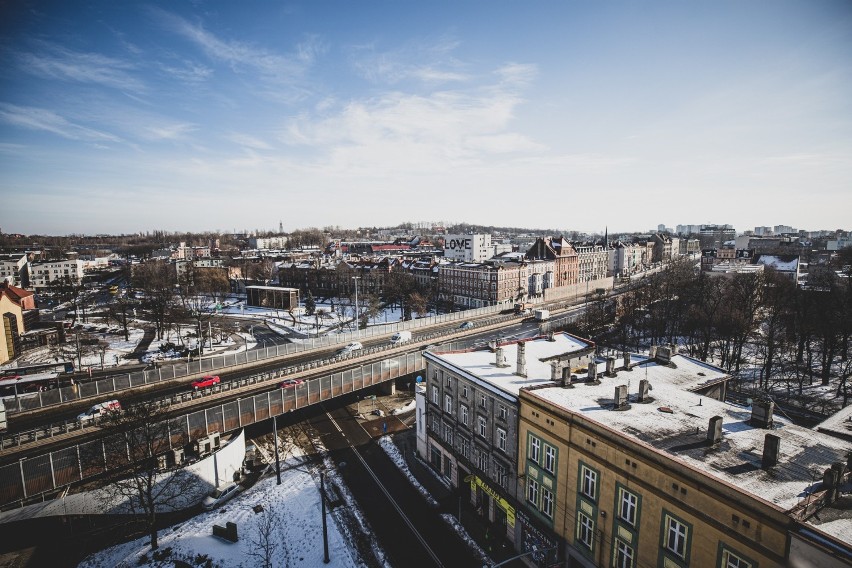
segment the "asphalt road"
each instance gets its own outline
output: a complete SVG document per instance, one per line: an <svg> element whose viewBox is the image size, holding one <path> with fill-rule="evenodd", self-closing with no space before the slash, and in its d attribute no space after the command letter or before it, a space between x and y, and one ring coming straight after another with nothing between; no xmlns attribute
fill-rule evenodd
<svg viewBox="0 0 852 568"><path fill-rule="evenodd" d="M310 420L312 426L317 430L348 487L381 545L391 566L419 568L442 566L449 567L482 565L454 530L440 518L440 511L432 507L400 471L374 439L366 432L344 407L320 414Z"/></svg>

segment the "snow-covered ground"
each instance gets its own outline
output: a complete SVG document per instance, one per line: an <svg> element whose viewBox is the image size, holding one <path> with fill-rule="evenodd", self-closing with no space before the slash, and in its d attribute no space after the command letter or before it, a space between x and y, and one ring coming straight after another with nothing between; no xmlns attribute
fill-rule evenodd
<svg viewBox="0 0 852 568"><path fill-rule="evenodd" d="M282 484L277 486L275 474L269 475L218 509L203 513L185 522L160 531L158 552L151 551L148 538L142 538L106 549L88 557L79 565L83 568L149 566L161 568L174 566L176 558L192 565L227 568L264 566L267 555L271 565L306 568L333 567L355 567L364 565L353 555L353 548L339 529L335 511L329 511L328 522L329 564L324 564L319 471L303 464L303 460L294 458L282 464ZM239 540L234 543L212 535L214 523L224 527L227 522L236 523ZM330 470L325 485L336 483L334 472Z"/></svg>

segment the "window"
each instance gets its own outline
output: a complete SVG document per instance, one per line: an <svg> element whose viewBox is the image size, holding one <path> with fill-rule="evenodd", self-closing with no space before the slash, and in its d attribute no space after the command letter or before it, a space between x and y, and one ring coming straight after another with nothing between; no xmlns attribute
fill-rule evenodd
<svg viewBox="0 0 852 568"><path fill-rule="evenodd" d="M552 519L553 517L553 493L548 489L542 486L541 493L541 512L546 516Z"/></svg>
<svg viewBox="0 0 852 568"><path fill-rule="evenodd" d="M721 564L721 568L753 568L753 563L747 560L728 549L723 546Z"/></svg>
<svg viewBox="0 0 852 568"><path fill-rule="evenodd" d="M581 493L593 500L597 498L596 497L597 473L584 465L581 468Z"/></svg>
<svg viewBox="0 0 852 568"><path fill-rule="evenodd" d="M688 526L670 515L665 515L665 522L664 548L676 555L682 559L686 559L687 550Z"/></svg>
<svg viewBox="0 0 852 568"><path fill-rule="evenodd" d="M479 406L483 408L487 407L486 406L486 398L485 394L480 393L479 398Z"/></svg>
<svg viewBox="0 0 852 568"><path fill-rule="evenodd" d="M469 397L468 396L468 389L467 385L463 385L462 390L462 396L465 398Z"/></svg>
<svg viewBox="0 0 852 568"><path fill-rule="evenodd" d="M534 462L538 463L540 456L540 440L537 438L531 436L528 451L528 458Z"/></svg>
<svg viewBox="0 0 852 568"><path fill-rule="evenodd" d="M433 385L432 388L432 402L435 404L439 404L439 389L437 385Z"/></svg>
<svg viewBox="0 0 852 568"><path fill-rule="evenodd" d="M445 380L445 386L447 387L451 387L451 379L450 375L446 375ZM440 372L443 374L443 371Z"/></svg>
<svg viewBox="0 0 852 568"><path fill-rule="evenodd" d="M497 482L500 486L505 488L507 482L508 476L508 471L506 467L502 464L495 461L494 464L495 478Z"/></svg>
<svg viewBox="0 0 852 568"><path fill-rule="evenodd" d="M487 474L488 470L487 468L488 464L488 456L487 452L480 450L476 450L476 457L477 467L483 472Z"/></svg>
<svg viewBox="0 0 852 568"><path fill-rule="evenodd" d="M580 512L578 514L577 541L592 550L594 531L594 522L591 518Z"/></svg>
<svg viewBox="0 0 852 568"><path fill-rule="evenodd" d="M619 488L619 502L618 513L619 519L634 526L636 525L636 521L638 498L636 495L622 488Z"/></svg>
<svg viewBox="0 0 852 568"><path fill-rule="evenodd" d="M463 425L467 426L468 424L468 408L465 404L460 404L459 410L460 409L459 415L460 413L460 420Z"/></svg>
<svg viewBox="0 0 852 568"><path fill-rule="evenodd" d="M506 406L501 404L498 411L499 413L499 418L504 421L507 419L507 410Z"/></svg>
<svg viewBox="0 0 852 568"><path fill-rule="evenodd" d="M482 416L478 416L478 432L481 437L487 437L487 423L486 418Z"/></svg>
<svg viewBox="0 0 852 568"><path fill-rule="evenodd" d="M530 478L528 481L527 494L527 498L529 502L537 507L538 506L539 490L539 485L537 481Z"/></svg>
<svg viewBox="0 0 852 568"><path fill-rule="evenodd" d="M453 413L453 400L451 396L449 395L445 395L445 412L451 414Z"/></svg>
<svg viewBox="0 0 852 568"><path fill-rule="evenodd" d="M460 436L458 439L459 443L459 449L460 453L464 458L468 458L469 454L469 447L468 440Z"/></svg>
<svg viewBox="0 0 852 568"><path fill-rule="evenodd" d="M452 428L449 424L445 423L443 425L443 436L450 446L452 445L453 441L453 432Z"/></svg>
<svg viewBox="0 0 852 568"><path fill-rule="evenodd" d="M507 434L506 430L501 428L497 428L497 445L499 449L505 452L506 450Z"/></svg>
<svg viewBox="0 0 852 568"><path fill-rule="evenodd" d="M634 568L634 549L621 539L615 539L614 564L615 568Z"/></svg>
<svg viewBox="0 0 852 568"><path fill-rule="evenodd" d="M556 448L547 444L544 444L544 469L552 474L555 473L556 463Z"/></svg>

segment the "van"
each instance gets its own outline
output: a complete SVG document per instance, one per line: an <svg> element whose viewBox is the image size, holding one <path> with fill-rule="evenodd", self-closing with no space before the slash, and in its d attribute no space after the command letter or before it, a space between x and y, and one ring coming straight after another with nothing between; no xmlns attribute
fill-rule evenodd
<svg viewBox="0 0 852 568"><path fill-rule="evenodd" d="M93 406L88 410L78 415L77 420L84 423L95 421L105 416L109 412L121 412L121 406L118 400L112 400L100 403Z"/></svg>
<svg viewBox="0 0 852 568"><path fill-rule="evenodd" d="M391 345L398 345L412 340L412 335L410 331L400 331L391 336L390 341Z"/></svg>

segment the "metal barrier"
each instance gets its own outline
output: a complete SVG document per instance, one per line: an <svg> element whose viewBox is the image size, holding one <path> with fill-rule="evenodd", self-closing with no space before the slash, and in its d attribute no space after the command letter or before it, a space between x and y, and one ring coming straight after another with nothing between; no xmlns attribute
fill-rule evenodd
<svg viewBox="0 0 852 568"><path fill-rule="evenodd" d="M371 386L417 372L425 367L421 352L409 352L306 381L302 384L284 389L276 389L169 419L169 448L181 447L214 433L222 434L296 409L302 408ZM15 463L0 467L0 507L19 506L42 500L49 494L71 484L104 472L104 464L112 463L111 450L102 440L94 440L33 457L22 459ZM261 373L246 379L236 380L221 387L219 392L262 381L282 378L274 373ZM186 392L161 401L176 404L195 398L197 393ZM38 431L32 431L28 435L38 437ZM113 462L120 463L121 459L117 454ZM98 456L95 461L87 457Z"/></svg>

